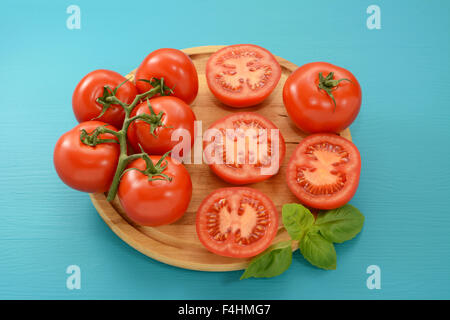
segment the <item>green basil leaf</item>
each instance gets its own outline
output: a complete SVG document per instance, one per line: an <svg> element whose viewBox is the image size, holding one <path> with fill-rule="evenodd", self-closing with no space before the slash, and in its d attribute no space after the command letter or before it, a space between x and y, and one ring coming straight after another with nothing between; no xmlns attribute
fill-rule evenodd
<svg viewBox="0 0 450 320"><path fill-rule="evenodd" d="M305 259L315 266L324 269L328 270L332 270L336 269L337 258L335 250L333 243L324 238L320 233L314 232L308 232L302 239L299 244L300 250Z"/></svg>
<svg viewBox="0 0 450 320"><path fill-rule="evenodd" d="M260 278L266 278L278 276L288 269L291 264L292 260L292 250L291 241L283 241L285 242L278 243L268 249L263 253L252 260L247 268L239 280L246 279L251 277Z"/></svg>
<svg viewBox="0 0 450 320"><path fill-rule="evenodd" d="M292 203L283 205L282 210L282 220L285 227L290 236L294 240L300 240L303 234L314 224L314 217L309 210L300 204Z"/></svg>
<svg viewBox="0 0 450 320"><path fill-rule="evenodd" d="M315 223L319 228L321 234L328 240L337 243L341 243L355 237L362 229L364 222L364 217L359 210L350 204L347 204L342 207L332 210L319 213Z"/></svg>

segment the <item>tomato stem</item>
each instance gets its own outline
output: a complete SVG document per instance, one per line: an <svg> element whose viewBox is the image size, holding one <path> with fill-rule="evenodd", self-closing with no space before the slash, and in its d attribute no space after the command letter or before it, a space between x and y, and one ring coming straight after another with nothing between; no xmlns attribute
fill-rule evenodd
<svg viewBox="0 0 450 320"><path fill-rule="evenodd" d="M337 79L333 79L334 75L334 72L330 72L326 77L323 77L323 75L321 71L319 74L319 82L318 87L326 92L331 98L333 100L334 106L333 112L335 111L336 107L336 102L334 97L332 93L332 91L336 90L336 88L341 81L350 81L351 83L351 80L345 78L336 80Z"/></svg>
<svg viewBox="0 0 450 320"><path fill-rule="evenodd" d="M149 109L150 114L144 113L142 113L131 118L130 117L130 122L137 120L141 120L149 124L150 126L150 133L155 137L156 137L155 130L159 127L167 128L167 127L163 125L162 118L165 112L161 111L157 114L154 111L151 105L150 104L148 97L147 99L147 105Z"/></svg>
<svg viewBox="0 0 450 320"><path fill-rule="evenodd" d="M96 117L93 120L97 119L103 116L106 112L111 106L112 102L108 98L112 97L116 97L115 96L119 88L128 81L131 79L127 78L115 88L111 90L111 87L107 85L104 86L103 91L103 95L100 97L96 99L96 102L102 105L102 110L100 114ZM122 107L126 104L117 99L118 105L119 103Z"/></svg>
<svg viewBox="0 0 450 320"><path fill-rule="evenodd" d="M167 165L165 158L169 155L169 152L162 156L155 165L148 154L141 149L142 152L138 154L128 155L127 151L127 132L132 122L139 119L149 124L152 135L157 128L164 125L162 123L163 112L156 114L152 108L148 99L157 94L164 95L173 93L173 90L165 85L163 78L159 79L153 78L150 80L137 80L140 81L145 81L151 84L152 88L146 92L137 95L130 105L126 104L116 97L117 90L125 81L113 90L108 86L104 86L103 96L96 100L103 106L102 111L98 117L101 117L112 104L120 105L125 110L125 115L122 127L119 131L115 131L104 126L97 127L92 133L88 133L84 130L80 131L80 140L85 144L94 147L98 144L103 143L119 143L120 147L120 153L115 174L108 192L107 201L113 201L117 193L120 180L124 173L130 170L137 170L148 176L148 181L159 180L167 180L171 182L172 178L162 173L165 169ZM151 114L144 113L130 118L130 116L135 107L144 99L147 99L147 103ZM141 171L135 168L126 169L127 165L132 161L141 158L146 162L146 169ZM108 133L114 135L117 139L100 139L98 135Z"/></svg>
<svg viewBox="0 0 450 320"><path fill-rule="evenodd" d="M109 129L105 126L101 126L97 128L93 132L89 133L84 129L83 128L80 132L80 139L84 144L95 147L97 144L104 143L117 143L119 142L115 139L102 139L98 137L100 134L109 133L114 135L118 138L118 134L116 131Z"/></svg>
<svg viewBox="0 0 450 320"><path fill-rule="evenodd" d="M120 146L120 154L115 174L107 195L107 201L113 201L117 193L118 188L121 176L129 162L143 156L143 154L139 154L131 156L127 156L127 132L130 125L137 117L130 118L130 115L133 110L142 99L149 98L157 94L161 89L161 85L156 85L151 89L144 93L137 95L133 101L130 105L128 105L119 100L116 96L111 96L106 99L108 102L121 105L125 112L125 116L122 128L121 130L117 132L117 136Z"/></svg>
<svg viewBox="0 0 450 320"><path fill-rule="evenodd" d="M167 176L166 174L162 173L166 168L168 164L166 158L170 153L171 151L166 152L159 160L155 165L148 154L143 151L141 154L136 154L128 157L128 158L135 156L134 159L141 158L146 162L146 169L142 170L135 168L129 168L123 171L121 178L127 171L135 170L140 172L148 177L148 181L162 180L166 180L171 181L172 177Z"/></svg>

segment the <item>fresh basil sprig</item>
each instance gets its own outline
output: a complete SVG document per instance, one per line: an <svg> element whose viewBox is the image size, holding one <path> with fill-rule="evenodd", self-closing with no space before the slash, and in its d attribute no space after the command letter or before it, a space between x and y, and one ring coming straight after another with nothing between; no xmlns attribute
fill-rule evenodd
<svg viewBox="0 0 450 320"><path fill-rule="evenodd" d="M241 279L253 277L273 277L281 274L288 269L292 261L292 242L297 241L301 253L305 259L315 266L327 270L331 270L336 269L337 261L336 252L333 243L342 243L355 237L362 229L364 222L364 217L359 210L352 205L348 204L336 209L320 212L315 220L310 210L300 204L290 203L292 204L285 204L282 209L282 219L285 227L292 240L281 242L270 247L252 260L242 276Z"/></svg>
<svg viewBox="0 0 450 320"><path fill-rule="evenodd" d="M299 240L303 237L304 233L308 231L314 223L314 217L308 209L301 205L293 203L289 204L285 204L282 209L282 220L285 227L292 240Z"/></svg>
<svg viewBox="0 0 450 320"><path fill-rule="evenodd" d="M285 241L276 244L270 247L262 254L254 258L249 265L241 277L240 280L252 277L273 277L277 276L281 274L288 269L291 264L292 260L292 241Z"/></svg>
<svg viewBox="0 0 450 320"><path fill-rule="evenodd" d="M333 243L324 238L319 232L307 232L304 237L300 240L299 245L300 251L306 260L310 262L314 266L327 270L332 270L336 269L337 259L335 249Z"/></svg>
<svg viewBox="0 0 450 320"><path fill-rule="evenodd" d="M342 207L324 212L319 213L315 222L324 238L335 243L341 243L349 240L355 237L362 229L364 221L364 217L360 211L355 207L349 204L347 204Z"/></svg>

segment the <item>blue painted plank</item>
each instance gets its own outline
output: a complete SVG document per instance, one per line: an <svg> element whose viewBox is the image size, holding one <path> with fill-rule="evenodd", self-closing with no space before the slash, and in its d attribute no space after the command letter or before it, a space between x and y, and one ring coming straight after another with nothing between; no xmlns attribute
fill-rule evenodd
<svg viewBox="0 0 450 320"><path fill-rule="evenodd" d="M450 82L448 1L375 1L381 8L382 30L366 29L366 9L373 1L323 1L319 2L283 1L273 2L228 0L226 8L213 1L175 1L170 10L163 8L164 2L91 1L77 0L82 12L81 30L68 30L65 25L67 2L45 1L7 1L0 12L0 111L1 117L0 138L0 298L61 298L65 299L102 298L225 298L286 299L351 298L378 299L409 298L450 298L450 241L448 232L450 228L450 147ZM76 124L71 109L71 97L74 86L85 73L97 68L110 68L124 74L136 67L149 52L160 47L182 48L202 45L244 43L257 43L299 65L312 61L325 60L348 68L357 76L363 88L363 103L360 115L351 128L354 139L362 154L363 168L360 187L352 202L366 215L364 231L354 240L338 246L338 270L327 272L312 267L297 253L290 269L280 277L267 280L238 280L240 272L209 273L184 270L165 265L143 256L117 238L98 216L87 195L69 189L60 182L52 167L52 149L58 137ZM80 265L82 274L82 290L67 290L65 268L72 264ZM374 263L382 269L382 290L368 290L366 268ZM158 32L152 31L156 25L162 27Z"/></svg>

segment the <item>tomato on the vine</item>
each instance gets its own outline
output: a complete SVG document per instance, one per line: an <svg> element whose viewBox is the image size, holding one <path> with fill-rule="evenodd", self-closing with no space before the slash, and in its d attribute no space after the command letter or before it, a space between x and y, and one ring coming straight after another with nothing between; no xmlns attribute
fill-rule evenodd
<svg viewBox="0 0 450 320"><path fill-rule="evenodd" d="M194 127L195 115L190 107L181 99L171 96L163 96L150 99L137 105L131 114L131 117L144 113L155 116L151 124L139 119L133 122L128 129L128 138L135 151L140 151L139 144L144 151L150 154L163 154L172 149L179 141L172 141L172 134L178 130L186 130L190 137L192 146L194 142Z"/></svg>
<svg viewBox="0 0 450 320"><path fill-rule="evenodd" d="M285 83L283 90L283 98L284 104L289 115L293 122L303 131L309 133L328 132L333 133L337 133L345 129L354 121L358 114L360 109L362 97L360 85L354 75L349 71L343 68L324 62L316 62L306 64L300 67L289 76Z"/></svg>
<svg viewBox="0 0 450 320"><path fill-rule="evenodd" d="M81 123L61 136L57 142L54 151L54 165L57 173L63 182L67 185L77 190L91 193L98 192L106 192L111 184L116 168L120 152L119 144L114 142L99 143L95 146L91 146L82 142L80 138L81 131L84 129L89 134L99 127L104 126L112 130L117 131L114 127L99 121L88 121ZM113 135L108 133L98 135L98 139L112 139L117 140Z"/></svg>
<svg viewBox="0 0 450 320"><path fill-rule="evenodd" d="M130 163L128 168L135 168L139 170L129 170L123 174L119 185L118 194L118 198L128 217L136 223L146 226L158 226L172 223L181 218L186 211L192 196L192 183L188 171L182 164L174 162L170 157L166 157L161 164L161 168L154 170L168 177L163 177L156 174L150 178L141 171L148 169L145 160L140 158ZM159 156L149 156L154 165L162 158ZM166 167L163 166L167 163Z"/></svg>
<svg viewBox="0 0 450 320"><path fill-rule="evenodd" d="M219 255L238 258L245 258L254 256L265 250L272 242L276 235L278 228L278 213L272 201L264 194L256 189L241 187L234 187L230 188L224 188L215 190L203 200L197 212L196 219L196 228L199 239L208 250Z"/></svg>
<svg viewBox="0 0 450 320"><path fill-rule="evenodd" d="M361 163L360 153L354 144L348 140L335 134L313 134L301 140L299 144L292 155L287 167L287 183L289 188L300 201L302 203L308 206L319 209L332 209L340 207L348 202L353 196L357 189L360 177Z"/></svg>
<svg viewBox="0 0 450 320"><path fill-rule="evenodd" d="M281 68L275 57L267 50L259 46L250 44L239 44L225 47L219 50L210 56L206 66L206 73L207 83L214 96L223 103L229 106L238 108L252 106L260 103L269 96L276 86L281 76Z"/></svg>
<svg viewBox="0 0 450 320"><path fill-rule="evenodd" d="M77 84L72 97L72 103L73 111L78 122L82 122L92 120L102 121L110 124L118 128L122 126L125 114L123 108L119 105L111 104L102 116L98 117L101 113L106 103L107 106L106 97L111 96L116 88L121 85L115 92L115 96L124 103L129 104L132 102L137 94L137 90L135 86L131 81L127 81L125 77L114 71L100 69L89 73ZM106 89L105 86L109 86L110 89Z"/></svg>
<svg viewBox="0 0 450 320"><path fill-rule="evenodd" d="M285 155L285 142L280 130L269 120L258 114L250 112L238 112L220 119L215 122L209 127L208 132L204 139L204 155L212 171L222 179L227 182L238 185L259 182L267 179L274 175L278 172Z"/></svg>
<svg viewBox="0 0 450 320"><path fill-rule="evenodd" d="M192 103L197 95L198 91L198 77L196 69L190 57L180 50L168 48L163 48L151 52L142 62L138 68L135 75L135 81L137 89L141 93L145 92L151 89L151 84L147 82L153 78L164 79L165 85L172 89L174 96L179 98L188 104Z"/></svg>

